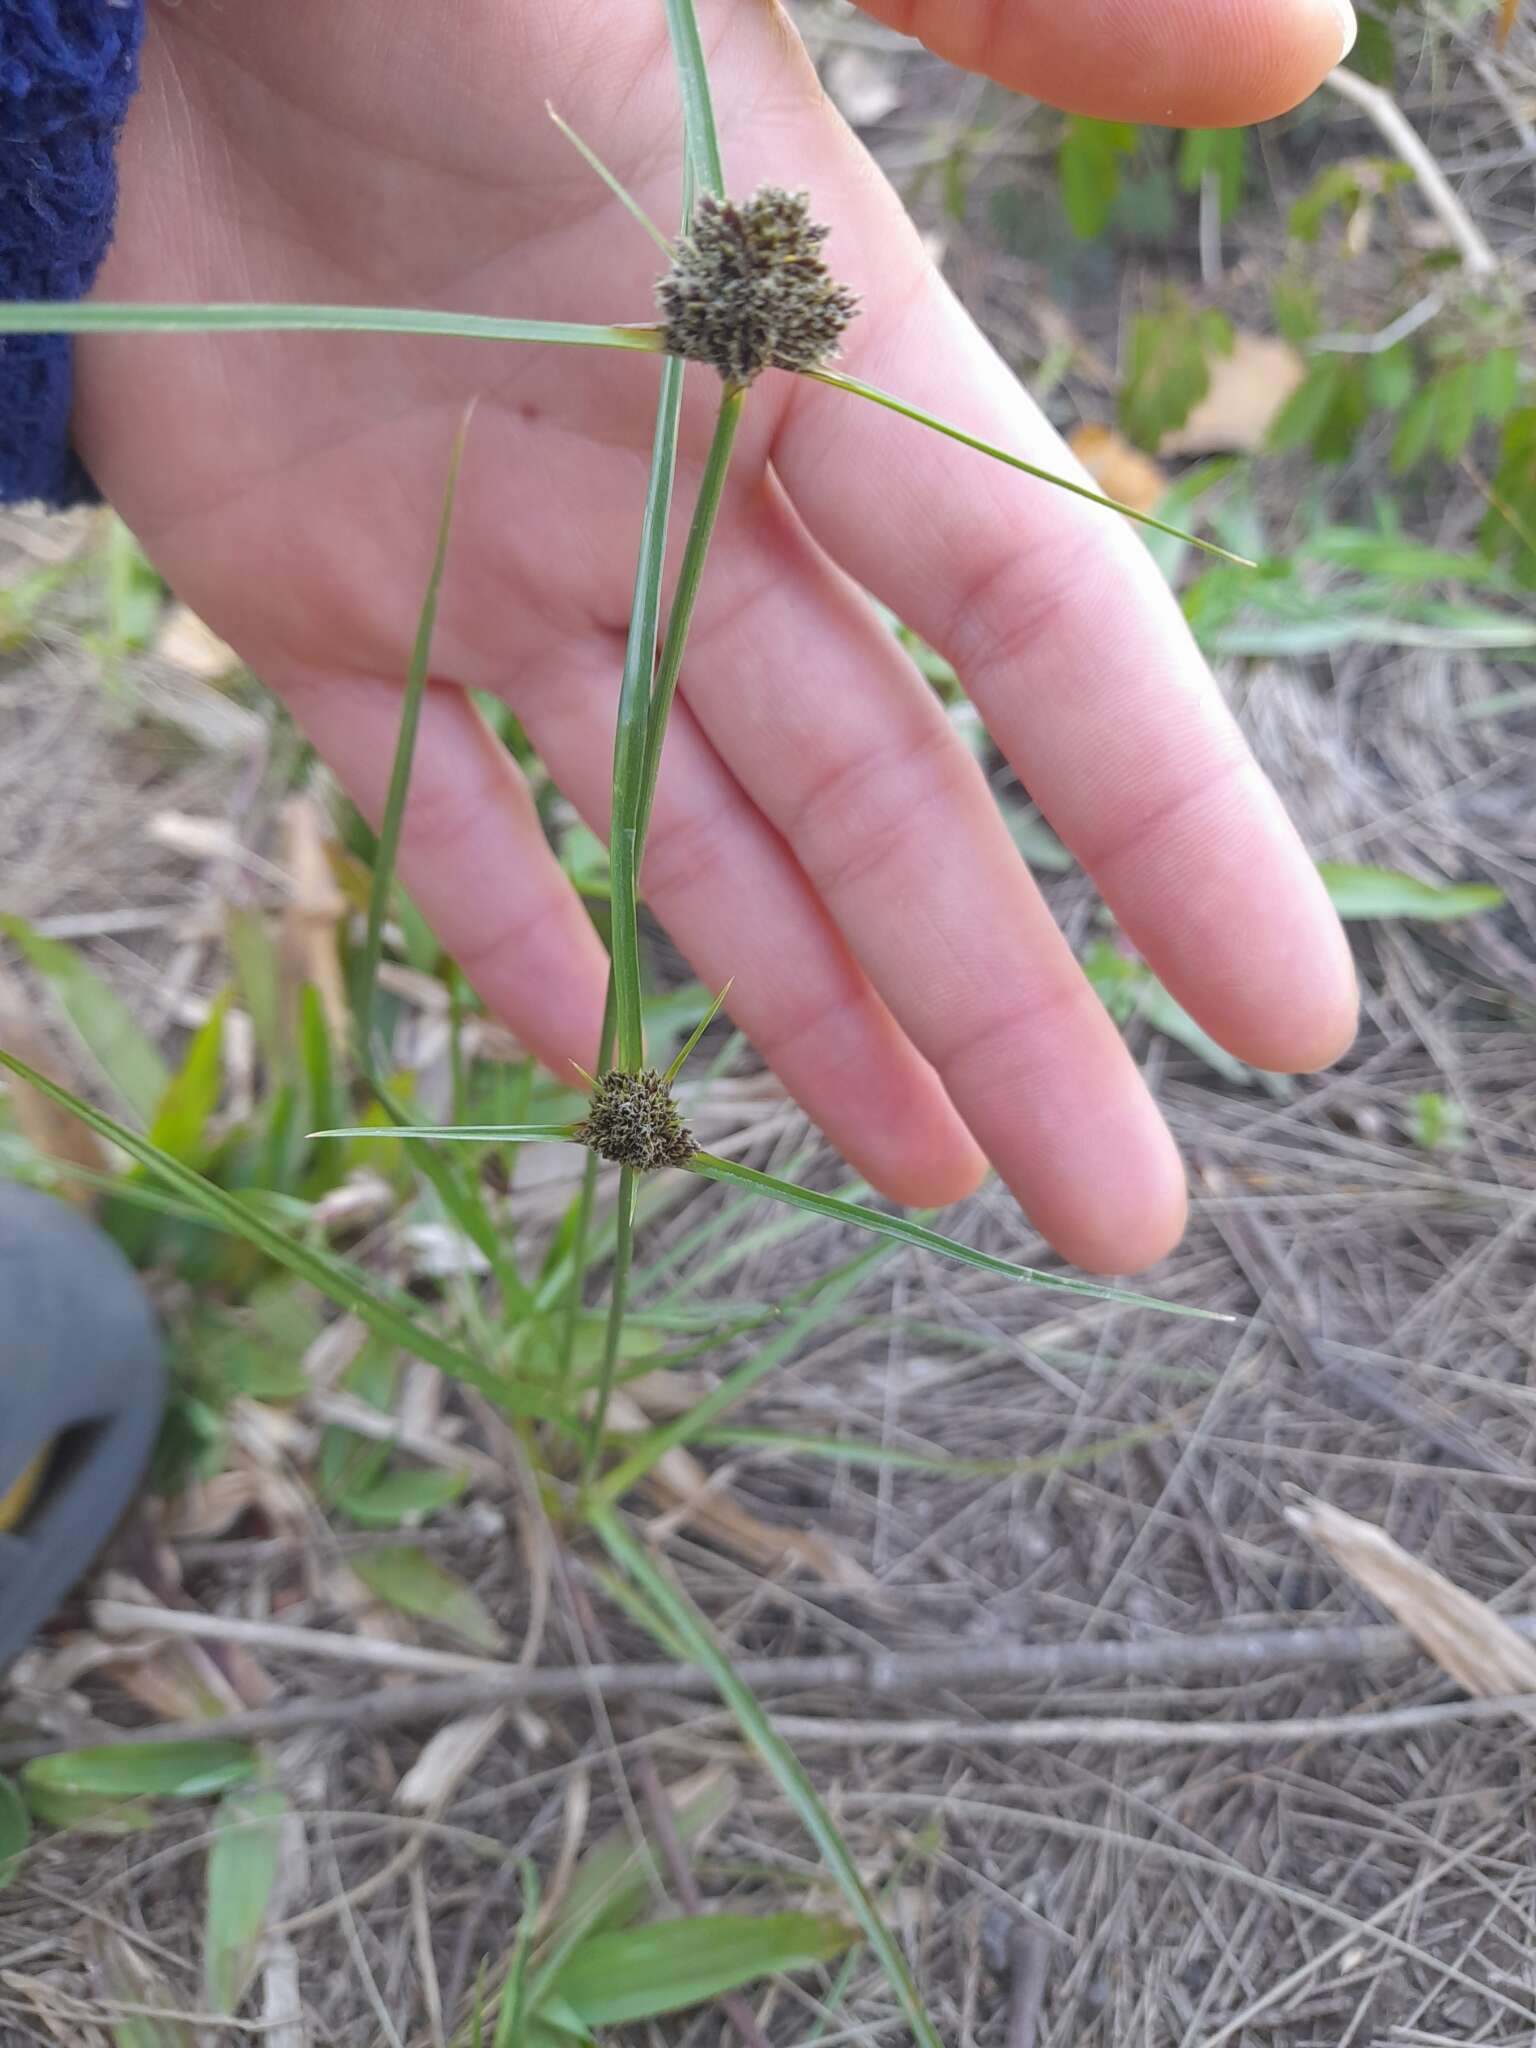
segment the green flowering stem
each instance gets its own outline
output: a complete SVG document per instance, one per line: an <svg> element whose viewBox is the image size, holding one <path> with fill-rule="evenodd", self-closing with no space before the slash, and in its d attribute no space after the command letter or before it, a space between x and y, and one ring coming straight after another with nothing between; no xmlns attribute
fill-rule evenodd
<svg viewBox="0 0 1536 2048"><path fill-rule="evenodd" d="M0 334L28 333L165 332L343 332L418 335L605 348L651 353L663 353L662 335L656 325L600 325L474 315L451 311L278 303L18 302L0 302Z"/></svg>
<svg viewBox="0 0 1536 2048"><path fill-rule="evenodd" d="M1008 466L1147 527L1198 548L1239 567L1256 568L1257 564L1216 544L1168 524L1151 515L1045 469L964 430L880 388L827 368L810 368L802 373L829 387L857 396L913 421Z"/></svg>
<svg viewBox="0 0 1536 2048"><path fill-rule="evenodd" d="M642 810L667 532L674 482L684 366L670 357L663 369L616 725L610 838L612 935L611 946L618 1066L637 1072L644 1064L637 893Z"/></svg>
<svg viewBox="0 0 1536 2048"><path fill-rule="evenodd" d="M728 386L723 393L689 531L650 703L641 800L637 818L635 846L637 876L651 814L665 733L680 673L685 645L692 623L708 550L712 540L746 394L744 388Z"/></svg>

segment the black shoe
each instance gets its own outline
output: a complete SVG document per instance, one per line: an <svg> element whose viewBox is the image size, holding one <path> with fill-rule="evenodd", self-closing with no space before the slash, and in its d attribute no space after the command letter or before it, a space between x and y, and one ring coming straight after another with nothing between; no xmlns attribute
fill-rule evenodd
<svg viewBox="0 0 1536 2048"><path fill-rule="evenodd" d="M167 1391L163 1348L151 1305L120 1249L87 1218L67 1204L19 1184L0 1182L0 1502L9 1525L0 1537L0 1667L17 1653L87 1568L122 1515L143 1475L160 1423Z"/></svg>

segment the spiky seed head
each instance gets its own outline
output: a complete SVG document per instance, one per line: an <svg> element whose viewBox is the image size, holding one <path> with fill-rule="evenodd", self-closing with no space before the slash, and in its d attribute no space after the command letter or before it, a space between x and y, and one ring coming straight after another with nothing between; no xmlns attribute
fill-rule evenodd
<svg viewBox="0 0 1536 2048"><path fill-rule="evenodd" d="M696 1150L695 1142L681 1115L665 1078L653 1069L636 1072L611 1071L601 1077L590 1098L587 1117L576 1128L575 1137L610 1162L643 1170L686 1165Z"/></svg>
<svg viewBox="0 0 1536 2048"><path fill-rule="evenodd" d="M858 295L834 279L820 253L829 229L809 219L809 194L765 185L743 204L704 193L697 200L688 233L679 242L673 267L657 286L668 353L711 364L726 381L745 386L769 366L799 372L819 368L835 356L841 336L858 308Z"/></svg>

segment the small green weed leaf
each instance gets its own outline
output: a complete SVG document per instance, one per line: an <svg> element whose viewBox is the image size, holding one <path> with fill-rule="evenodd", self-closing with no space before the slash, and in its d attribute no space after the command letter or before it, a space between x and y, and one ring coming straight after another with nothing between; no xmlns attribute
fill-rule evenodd
<svg viewBox="0 0 1536 2048"><path fill-rule="evenodd" d="M1169 290L1156 310L1138 314L1131 325L1126 379L1119 400L1120 422L1127 435L1141 446L1155 450L1165 434L1183 425L1210 387L1210 358L1230 354L1235 341L1231 323L1218 311L1196 309L1185 297Z"/></svg>
<svg viewBox="0 0 1536 2048"><path fill-rule="evenodd" d="M20 1859L27 1846L30 1833L30 1821L26 1803L10 1778L0 1777L0 1891L16 1877Z"/></svg>
<svg viewBox="0 0 1536 2048"><path fill-rule="evenodd" d="M1481 417L1493 424L1500 424L1516 405L1520 391L1521 361L1519 351L1511 347L1491 350L1478 367L1478 409Z"/></svg>
<svg viewBox="0 0 1536 2048"><path fill-rule="evenodd" d="M1436 380L1439 387L1439 396L1435 412L1435 439L1437 450L1445 461L1454 461L1467 445L1477 423L1480 387L1480 365L1464 361L1442 372Z"/></svg>
<svg viewBox="0 0 1536 2048"><path fill-rule="evenodd" d="M1508 556L1521 582L1536 585L1536 405L1526 405L1508 415L1500 441L1499 459L1479 537L1483 549L1492 557Z"/></svg>
<svg viewBox="0 0 1536 2048"><path fill-rule="evenodd" d="M334 1497L337 1508L352 1521L366 1528L394 1527L409 1519L420 1519L437 1512L459 1498L467 1483L467 1475L459 1471L428 1468L398 1470L384 1475L366 1488L339 1490Z"/></svg>
<svg viewBox="0 0 1536 2048"><path fill-rule="evenodd" d="M1071 871L1077 865L1074 858L1036 811L1010 808L1004 813L1004 820L1015 847L1029 866L1039 872L1062 873Z"/></svg>
<svg viewBox="0 0 1536 2048"><path fill-rule="evenodd" d="M1244 128L1187 130L1181 137L1177 160L1177 174L1180 185L1186 192L1198 192L1208 174L1218 181L1221 220L1227 222L1234 218L1240 206L1247 172L1248 152L1248 132Z"/></svg>
<svg viewBox="0 0 1536 2048"><path fill-rule="evenodd" d="M1438 380L1431 379L1405 405L1394 439L1390 456L1390 467L1393 475L1403 475L1415 468L1430 451L1436 437L1441 390Z"/></svg>
<svg viewBox="0 0 1536 2048"><path fill-rule="evenodd" d="M322 1327L317 1299L282 1274L256 1288L243 1306L210 1310L197 1333L197 1352L204 1379L225 1397L241 1394L260 1400L280 1401L299 1398L309 1390L302 1359Z"/></svg>
<svg viewBox="0 0 1536 2048"><path fill-rule="evenodd" d="M1412 1102L1414 1140L1425 1151L1455 1152L1463 1149L1467 1141L1468 1128L1466 1114L1459 1103L1439 1091L1425 1091L1415 1095Z"/></svg>
<svg viewBox="0 0 1536 2048"><path fill-rule="evenodd" d="M1433 884L1384 868L1324 862L1318 865L1335 910L1342 919L1355 920L1401 917L1433 922L1446 922L1474 916L1500 907L1506 901L1503 891L1489 884Z"/></svg>
<svg viewBox="0 0 1536 2048"><path fill-rule="evenodd" d="M258 1051L271 1076L283 1072L283 1053L281 979L276 943L260 915L233 906L226 916L226 932L240 1000L251 1021Z"/></svg>
<svg viewBox="0 0 1536 2048"><path fill-rule="evenodd" d="M907 1218L892 1215L798 1186L706 1152L697 1152L687 1170L713 1180L744 1186L773 1200L798 1207L830 1220L896 1239L908 1245L1020 1281L1082 1295L1119 1305L1214 1321L1232 1321L1229 1316L1031 1268L975 1250Z"/></svg>
<svg viewBox="0 0 1536 2048"><path fill-rule="evenodd" d="M504 1634L473 1590L426 1552L415 1548L393 1548L367 1552L350 1560L352 1570L376 1597L399 1611L423 1620L488 1654L505 1648Z"/></svg>
<svg viewBox="0 0 1536 2048"><path fill-rule="evenodd" d="M212 2014L233 2015L238 2009L254 1971L279 1865L286 1800L275 1786L254 1786L227 1794L214 1817L214 1839L208 1859L204 1947L205 2001Z"/></svg>
<svg viewBox="0 0 1536 2048"><path fill-rule="evenodd" d="M616 1564L631 1578L693 1660L705 1667L749 1744L754 1749L816 1845L884 1971L919 2048L944 2048L924 2006L901 1948L867 1889L852 1855L805 1770L750 1689L741 1680L706 1618L629 1530L620 1517L605 1504L593 1503L589 1510L592 1527Z"/></svg>
<svg viewBox="0 0 1536 2048"><path fill-rule="evenodd" d="M21 1786L34 1817L55 1828L109 1834L131 1833L155 1825L154 1801L162 1798L203 1798L252 1778L258 1768L253 1750L235 1742L191 1741L141 1746L126 1745L74 1751L31 1761L20 1771Z"/></svg>
<svg viewBox="0 0 1536 2048"><path fill-rule="evenodd" d="M1365 389L1371 405L1382 410L1395 410L1407 403L1418 387L1419 374L1413 349L1407 341L1401 341L1386 349L1371 354L1366 358Z"/></svg>
<svg viewBox="0 0 1536 2048"><path fill-rule="evenodd" d="M855 1940L853 1930L832 1918L797 1912L756 1917L736 1914L700 1915L599 1935L584 1943L567 1961L555 1981L554 1991L591 2026L619 2025L682 2011L770 1976L793 1974L834 1958Z"/></svg>
<svg viewBox="0 0 1536 2048"><path fill-rule="evenodd" d="M637 1840L627 1828L604 1836L579 1862L537 1966L527 1978L526 2006L543 2020L584 2033L584 2022L551 1989L569 1957L589 1938L634 1922L663 1888L662 1865L648 1836ZM685 1850L694 1846L726 1816L739 1796L735 1781L722 1771L712 1771L669 1795L675 1832ZM648 1629L656 1627L648 1604L635 1592L639 1625Z"/></svg>
<svg viewBox="0 0 1536 2048"><path fill-rule="evenodd" d="M0 913L0 931L16 945L46 982L83 1048L117 1096L142 1124L149 1124L170 1084L170 1073L154 1043L119 996L71 945L39 934L21 917Z"/></svg>
<svg viewBox="0 0 1536 2048"><path fill-rule="evenodd" d="M1135 149L1138 130L1131 124L1074 116L1069 118L1057 158L1057 173L1067 219L1076 235L1089 240L1103 233L1120 187L1123 159Z"/></svg>
<svg viewBox="0 0 1536 2048"><path fill-rule="evenodd" d="M223 1032L230 999L228 990L219 995L206 1019L195 1033L179 1068L162 1095L149 1130L149 1139L171 1157L193 1165L209 1150L204 1138L222 1092L223 1078Z"/></svg>

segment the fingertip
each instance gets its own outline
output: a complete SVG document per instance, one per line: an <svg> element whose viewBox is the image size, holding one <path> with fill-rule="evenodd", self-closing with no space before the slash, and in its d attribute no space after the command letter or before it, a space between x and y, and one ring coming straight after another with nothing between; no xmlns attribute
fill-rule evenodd
<svg viewBox="0 0 1536 2048"><path fill-rule="evenodd" d="M1111 1170L1098 1175L1095 1181L1066 1186L1048 1202L1037 1202L1033 1219L1059 1254L1080 1270L1096 1276L1131 1275L1155 1265L1175 1249L1187 1228L1188 1200L1183 1163L1161 1119L1141 1134L1139 1145L1129 1133L1126 1148Z"/></svg>
<svg viewBox="0 0 1536 2048"><path fill-rule="evenodd" d="M909 1147L888 1158L873 1154L862 1158L850 1156L850 1162L879 1194L906 1208L943 1209L967 1199L979 1191L990 1171L989 1162L956 1119L954 1135L916 1152Z"/></svg>

